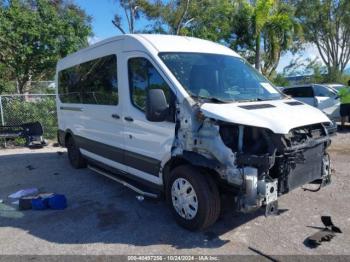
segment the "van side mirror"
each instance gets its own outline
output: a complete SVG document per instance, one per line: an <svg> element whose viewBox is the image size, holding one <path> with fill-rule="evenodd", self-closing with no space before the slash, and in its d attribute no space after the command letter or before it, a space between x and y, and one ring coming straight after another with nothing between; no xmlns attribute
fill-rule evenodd
<svg viewBox="0 0 350 262"><path fill-rule="evenodd" d="M160 122L164 121L167 117L169 110L169 106L167 102L166 97L163 90L161 89L148 89L147 91L146 104L146 109L145 107L146 114L146 118L148 121L155 122Z"/></svg>

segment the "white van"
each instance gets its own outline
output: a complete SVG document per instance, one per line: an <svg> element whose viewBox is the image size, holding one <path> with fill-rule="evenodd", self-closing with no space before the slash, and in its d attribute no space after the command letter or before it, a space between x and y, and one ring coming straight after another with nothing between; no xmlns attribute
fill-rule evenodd
<svg viewBox="0 0 350 262"><path fill-rule="evenodd" d="M215 43L194 38L164 35L124 35L105 40L73 54L58 62L56 75L58 120L59 124L58 138L61 145L67 147L69 160L74 168L88 167L123 184L148 197L165 196L178 223L191 231L201 229L214 223L219 216L221 204L221 194L231 194L237 210L247 212L266 206L266 215L276 213L278 196L312 181L321 181L321 186L330 183L330 161L326 150L330 143L327 126L331 122L322 112L315 108L285 97L267 80L231 49Z"/></svg>

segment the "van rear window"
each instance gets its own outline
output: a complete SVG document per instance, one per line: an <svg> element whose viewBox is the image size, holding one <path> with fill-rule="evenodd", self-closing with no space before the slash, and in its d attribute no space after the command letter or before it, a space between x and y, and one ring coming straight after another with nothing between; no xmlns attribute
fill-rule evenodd
<svg viewBox="0 0 350 262"><path fill-rule="evenodd" d="M86 62L67 69L63 70L58 73L58 92L61 102L66 103L92 104L105 105L118 105L118 90L117 67L117 60L115 55L110 55Z"/></svg>

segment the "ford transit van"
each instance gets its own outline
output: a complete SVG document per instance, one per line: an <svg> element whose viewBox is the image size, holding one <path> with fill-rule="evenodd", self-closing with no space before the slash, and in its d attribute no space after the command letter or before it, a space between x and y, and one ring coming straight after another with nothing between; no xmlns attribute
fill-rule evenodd
<svg viewBox="0 0 350 262"><path fill-rule="evenodd" d="M323 186L329 183L331 178L330 161L326 148L331 144L327 128L331 121L320 110L285 96L235 52L224 46L212 42L189 37L162 35L119 35L103 41L70 55L58 62L56 75L58 120L59 124L58 139L61 145L67 147L69 161L74 168L89 168L127 186L146 197L165 197L177 222L187 229L198 230L209 226L216 221L220 213L222 194L230 195L234 201L232 208L244 212L250 212L264 207L267 215L276 213L278 209L277 202L279 196L310 182L317 181Z"/></svg>

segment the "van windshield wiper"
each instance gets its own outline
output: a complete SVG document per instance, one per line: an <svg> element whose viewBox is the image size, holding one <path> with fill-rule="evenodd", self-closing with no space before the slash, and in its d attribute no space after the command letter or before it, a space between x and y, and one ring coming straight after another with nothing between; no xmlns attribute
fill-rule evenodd
<svg viewBox="0 0 350 262"><path fill-rule="evenodd" d="M253 101L265 101L278 100L278 98L264 98L258 97L250 100Z"/></svg>
<svg viewBox="0 0 350 262"><path fill-rule="evenodd" d="M230 103L233 101L228 101L222 100L218 98L214 97L208 97L197 95L191 95L191 97L196 98L202 100L204 100L215 103Z"/></svg>

